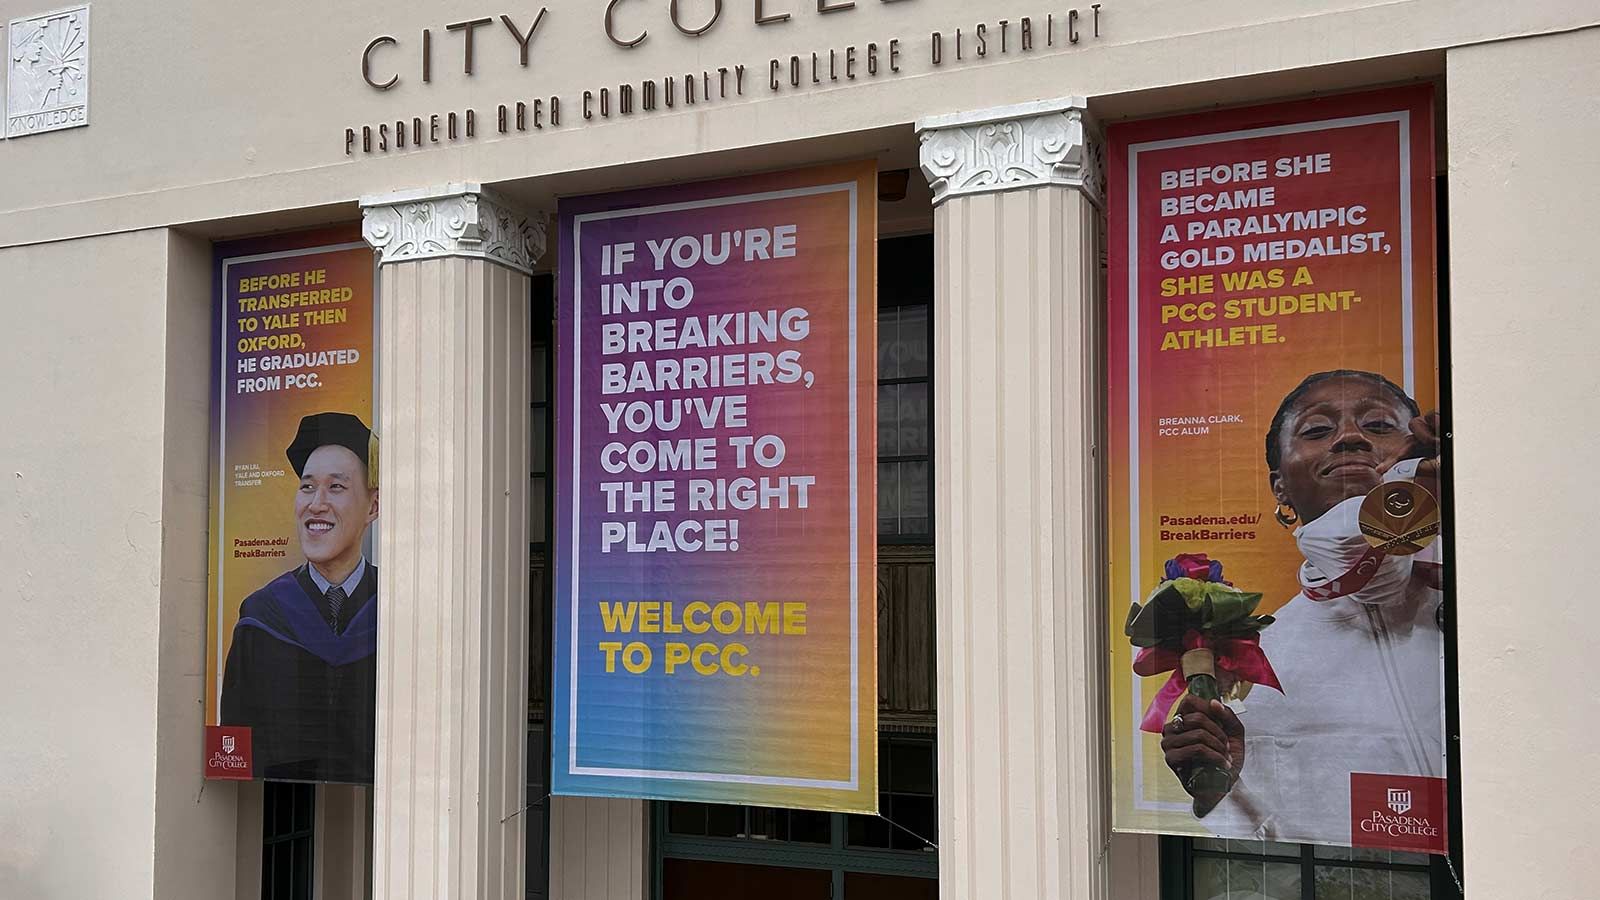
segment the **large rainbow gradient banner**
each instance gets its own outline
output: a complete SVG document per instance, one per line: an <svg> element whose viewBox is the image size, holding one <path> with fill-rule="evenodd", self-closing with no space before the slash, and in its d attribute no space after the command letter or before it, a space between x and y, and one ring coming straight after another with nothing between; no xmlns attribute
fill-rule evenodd
<svg viewBox="0 0 1600 900"><path fill-rule="evenodd" d="M560 207L554 599L556 606L552 747L552 793L737 803L876 813L875 401L876 169L871 161L785 173L565 200Z"/></svg>

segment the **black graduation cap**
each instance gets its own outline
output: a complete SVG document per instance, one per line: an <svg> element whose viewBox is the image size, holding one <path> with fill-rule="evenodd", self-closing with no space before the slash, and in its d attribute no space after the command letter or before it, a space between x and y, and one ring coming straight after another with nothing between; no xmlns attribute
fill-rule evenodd
<svg viewBox="0 0 1600 900"><path fill-rule="evenodd" d="M330 445L342 446L352 451L364 465L370 467L369 458L371 431L357 416L348 413L324 412L303 417L294 440L286 450L286 455L297 477L301 476L309 456L319 447Z"/></svg>

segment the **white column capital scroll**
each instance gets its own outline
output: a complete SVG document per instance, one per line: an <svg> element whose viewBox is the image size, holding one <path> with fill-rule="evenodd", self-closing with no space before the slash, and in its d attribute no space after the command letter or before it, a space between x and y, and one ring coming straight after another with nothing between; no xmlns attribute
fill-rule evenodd
<svg viewBox="0 0 1600 900"><path fill-rule="evenodd" d="M546 227L542 219L517 211L510 203L475 182L445 184L438 187L363 196L360 201L363 211L363 237L380 254L381 264L430 258L459 257L484 259L529 275L546 248Z"/></svg>
<svg viewBox="0 0 1600 900"><path fill-rule="evenodd" d="M954 197L1050 185L1076 187L1098 205L1103 199L1104 150L1085 98L1076 96L921 118L915 126L920 139L921 166L938 205Z"/></svg>

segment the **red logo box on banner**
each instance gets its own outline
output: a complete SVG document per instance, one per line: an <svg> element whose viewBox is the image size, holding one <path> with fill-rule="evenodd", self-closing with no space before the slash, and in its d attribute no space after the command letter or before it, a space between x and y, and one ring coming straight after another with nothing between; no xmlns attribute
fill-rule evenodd
<svg viewBox="0 0 1600 900"><path fill-rule="evenodd" d="M1448 852L1448 834L1446 781L1441 778L1412 776L1351 773L1351 842L1352 846L1444 854Z"/></svg>
<svg viewBox="0 0 1600 900"><path fill-rule="evenodd" d="M214 779L249 780L253 779L253 763L251 729L247 726L207 725L205 729L205 777Z"/></svg>

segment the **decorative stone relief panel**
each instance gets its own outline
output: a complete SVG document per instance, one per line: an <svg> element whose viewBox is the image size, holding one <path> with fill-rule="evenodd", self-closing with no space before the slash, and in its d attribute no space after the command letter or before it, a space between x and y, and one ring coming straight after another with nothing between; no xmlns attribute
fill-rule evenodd
<svg viewBox="0 0 1600 900"><path fill-rule="evenodd" d="M363 237L380 253L381 263L429 258L459 256L487 259L528 274L546 249L546 228L543 221L515 211L473 183L432 190L417 191L363 198Z"/></svg>
<svg viewBox="0 0 1600 900"><path fill-rule="evenodd" d="M1104 167L1103 150L1091 124L1086 121L1082 98L1068 98L924 119L917 126L921 141L921 166L933 190L935 204L956 196L1054 184L1078 187L1097 203L1101 199Z"/></svg>
<svg viewBox="0 0 1600 900"><path fill-rule="evenodd" d="M78 7L12 20L6 33L6 82L5 133L10 138L87 125L89 112L90 10L86 4Z"/></svg>

